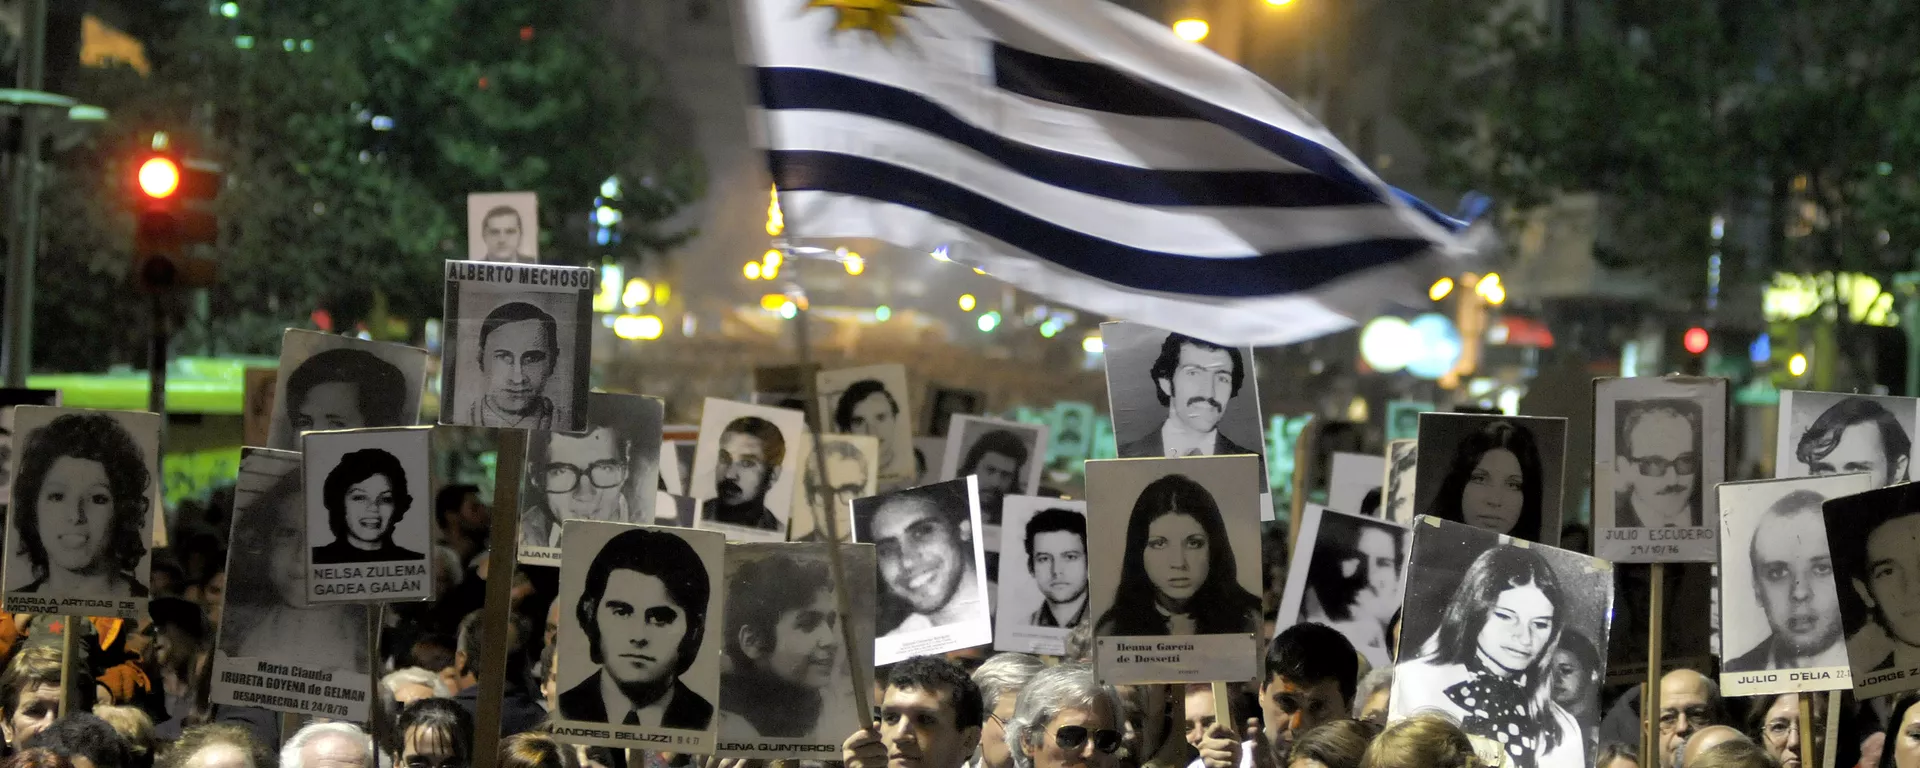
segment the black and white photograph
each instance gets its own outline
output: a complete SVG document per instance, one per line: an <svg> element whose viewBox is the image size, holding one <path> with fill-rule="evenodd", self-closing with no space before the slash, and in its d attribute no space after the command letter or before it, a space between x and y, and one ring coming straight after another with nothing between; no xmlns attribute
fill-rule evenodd
<svg viewBox="0 0 1920 768"><path fill-rule="evenodd" d="M1841 475L1725 483L1718 490L1723 536L1720 543L1721 687L1730 695L1750 695L1847 688L1851 683L1840 596L1843 587L1835 577L1836 561L1827 536L1824 512L1827 501L1871 490L1871 475L1858 472Z"/></svg>
<svg viewBox="0 0 1920 768"><path fill-rule="evenodd" d="M1079 462L1091 457L1098 418L1095 406L1090 403L1078 401L1057 401L1049 417L1051 427L1049 461Z"/></svg>
<svg viewBox="0 0 1920 768"><path fill-rule="evenodd" d="M558 565L561 524L569 518L640 524L652 524L654 499L660 483L660 451L664 403L656 397L595 392L588 396L588 431L579 435L550 432L529 432L519 540L519 556L522 563Z"/></svg>
<svg viewBox="0 0 1920 768"><path fill-rule="evenodd" d="M591 296L599 278L596 269L449 260L446 264L445 322L444 326L440 424L578 433L587 430L587 395L589 391Z"/></svg>
<svg viewBox="0 0 1920 768"><path fill-rule="evenodd" d="M1613 567L1605 560L1493 533L1483 528L1424 517L1414 523L1405 592L1401 643L1390 696L1390 722L1429 708L1455 719L1469 735L1481 737L1500 747L1513 768L1583 768L1594 751L1601 711L1597 681L1605 678L1599 669L1581 676L1577 685L1561 679L1561 668L1597 665L1598 649L1607 647L1613 592ZM1430 424L1423 418L1418 430L1424 443Z"/></svg>
<svg viewBox="0 0 1920 768"><path fill-rule="evenodd" d="M989 526L1000 526L1004 499L1011 494L1038 494L1048 446L1048 426L963 415L954 417L949 429L939 479L949 480L970 476L978 477L982 523Z"/></svg>
<svg viewBox="0 0 1920 768"><path fill-rule="evenodd" d="M1085 502L1016 494L1006 499L996 590L994 646L996 650L1059 656L1065 656L1068 633L1087 622L1091 604L1087 563L1088 543Z"/></svg>
<svg viewBox="0 0 1920 768"><path fill-rule="evenodd" d="M802 478L800 472L801 444L809 440L802 411L707 398L704 405L698 441L689 478L689 495L699 501L697 527L720 531L731 541L785 541L796 492Z"/></svg>
<svg viewBox="0 0 1920 768"><path fill-rule="evenodd" d="M1920 399L1913 398L1785 390L1780 395L1774 477L1784 478L1863 472L1870 474L1875 488L1908 481L1916 420L1920 418Z"/></svg>
<svg viewBox="0 0 1920 768"><path fill-rule="evenodd" d="M855 686L871 689L872 665L870 659L874 633L874 546L840 544L851 611L850 628L841 625L826 543L744 543L726 545L726 604L719 700L718 755L761 759L812 758L837 750L848 735L868 724L856 716ZM849 628L855 641L851 649L845 639Z"/></svg>
<svg viewBox="0 0 1920 768"><path fill-rule="evenodd" d="M946 437L953 417L960 415L983 415L986 399L984 393L974 390L932 385L929 389L928 418L924 434L935 437Z"/></svg>
<svg viewBox="0 0 1920 768"><path fill-rule="evenodd" d="M660 459L659 467L661 487L668 492L677 495L687 495L687 476L691 470L690 455L697 444L695 441L683 441L663 440L658 452ZM683 460L679 449L683 442L689 456Z"/></svg>
<svg viewBox="0 0 1920 768"><path fill-rule="evenodd" d="M698 503L689 496L671 494L663 490L656 493L653 525L687 528L694 528Z"/></svg>
<svg viewBox="0 0 1920 768"><path fill-rule="evenodd" d="M0 388L0 501L10 501L15 443L15 429L14 414L15 408L22 405L49 406L59 406L59 392L55 390Z"/></svg>
<svg viewBox="0 0 1920 768"><path fill-rule="evenodd" d="M1728 382L1723 378L1669 377L1597 378L1594 384L1594 457L1592 494L1596 555L1617 562L1713 562L1719 555L1715 489L1726 477Z"/></svg>
<svg viewBox="0 0 1920 768"><path fill-rule="evenodd" d="M158 508L159 477L157 470L161 417L152 413L18 405L14 410L14 426L21 437L14 453L5 578L6 611L132 618L145 617L149 593L149 546Z"/></svg>
<svg viewBox="0 0 1920 768"><path fill-rule="evenodd" d="M1382 495L1383 519L1404 525L1410 525L1416 513L1417 441L1413 439L1391 440L1387 447L1387 457Z"/></svg>
<svg viewBox="0 0 1920 768"><path fill-rule="evenodd" d="M372 341L328 333L288 328L282 336L281 354L274 387L274 407L266 447L298 451L300 434L309 431L417 425L429 356L425 350L398 344Z"/></svg>
<svg viewBox="0 0 1920 768"><path fill-rule="evenodd" d="M433 570L426 558L432 547L432 498L428 475L431 426L308 432L303 437L307 515L308 603L315 604L334 602L398 602L433 599Z"/></svg>
<svg viewBox="0 0 1920 768"><path fill-rule="evenodd" d="M801 490L795 494L787 531L789 542L823 542L828 539L823 522L831 518L838 530L838 540L845 543L853 540L849 516L852 500L875 495L878 491L877 439L862 435L821 435L818 439L824 453L825 478L823 482L819 464L812 458L813 440L802 441L798 448L801 471L806 479Z"/></svg>
<svg viewBox="0 0 1920 768"><path fill-rule="evenodd" d="M1259 516L1261 466L1257 456L1227 456L1098 460L1086 462L1091 581L1097 674L1109 684L1197 682L1256 679L1261 587Z"/></svg>
<svg viewBox="0 0 1920 768"><path fill-rule="evenodd" d="M470 193L467 198L467 216L469 237L468 258L474 261L538 264L539 234L537 192L518 192Z"/></svg>
<svg viewBox="0 0 1920 768"><path fill-rule="evenodd" d="M560 575L556 687L559 692L553 734L565 741L614 747L662 749L710 754L716 742L725 611L724 537L719 533L664 527L577 520L564 523Z"/></svg>
<svg viewBox="0 0 1920 768"><path fill-rule="evenodd" d="M859 368L824 371L816 376L822 427L827 433L867 435L876 438L879 443L880 488L883 492L914 486L918 474L913 453L912 405L908 396L908 381L905 367L899 364L884 364ZM939 465L930 465L935 472Z"/></svg>
<svg viewBox="0 0 1920 768"><path fill-rule="evenodd" d="M1566 419L1559 418L1447 413L1423 413L1419 415L1415 492L1417 513L1535 542L1556 544L1562 520L1561 502L1565 465Z"/></svg>
<svg viewBox="0 0 1920 768"><path fill-rule="evenodd" d="M1251 349L1230 347L1136 323L1110 322L1101 324L1110 406L1120 459L1246 454L1261 455L1264 446Z"/></svg>
<svg viewBox="0 0 1920 768"><path fill-rule="evenodd" d="M1386 521L1308 505L1302 517L1299 544L1292 558L1276 622L1282 627L1301 622L1321 623L1340 631L1376 670L1392 663L1391 626L1401 608L1410 534L1406 527Z"/></svg>
<svg viewBox="0 0 1920 768"><path fill-rule="evenodd" d="M1377 517L1379 508L1383 503L1380 494L1386 469L1384 456L1344 452L1337 452L1332 455L1327 507L1351 514L1364 514ZM1370 508L1367 501L1370 494L1374 498Z"/></svg>
<svg viewBox="0 0 1920 768"><path fill-rule="evenodd" d="M875 664L891 664L916 655L940 653L992 643L991 608L977 490L973 478L962 478L854 500L851 511L855 541L876 545L877 598Z"/></svg>
<svg viewBox="0 0 1920 768"><path fill-rule="evenodd" d="M223 598L209 698L211 702L364 722L368 716L369 661L367 640L370 611L365 604L347 603L307 606L306 523L301 455L295 452L245 447L236 484L226 573L250 575L229 580ZM316 680L330 681L324 685L311 685Z"/></svg>
<svg viewBox="0 0 1920 768"><path fill-rule="evenodd" d="M1920 490L1909 483L1828 499L1823 510L1852 680L1858 697L1878 696L1914 689L1920 676Z"/></svg>

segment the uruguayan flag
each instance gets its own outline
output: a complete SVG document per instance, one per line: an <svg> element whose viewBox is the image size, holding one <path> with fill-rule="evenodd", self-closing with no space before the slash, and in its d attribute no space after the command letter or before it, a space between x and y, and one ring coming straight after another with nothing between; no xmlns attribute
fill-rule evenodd
<svg viewBox="0 0 1920 768"><path fill-rule="evenodd" d="M771 167L789 235L810 238L867 237L927 252L946 245L949 256L1051 300L1228 344L1283 345L1349 327L1400 297L1416 297L1464 251L1463 224L1384 184L1312 117L1260 78L1155 23L1103 0L743 0Z"/></svg>

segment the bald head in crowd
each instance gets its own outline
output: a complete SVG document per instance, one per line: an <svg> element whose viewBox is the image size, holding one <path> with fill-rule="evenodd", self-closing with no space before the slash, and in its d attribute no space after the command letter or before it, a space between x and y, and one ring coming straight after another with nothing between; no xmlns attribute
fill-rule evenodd
<svg viewBox="0 0 1920 768"><path fill-rule="evenodd" d="M281 747L280 768L374 768L374 754L371 741L365 732L352 724L335 722L314 724L302 728Z"/></svg>
<svg viewBox="0 0 1920 768"><path fill-rule="evenodd" d="M1671 768L1681 745L1698 731L1713 725L1725 724L1728 720L1717 683L1692 669L1678 669L1666 674L1661 680L1660 703L1660 767Z"/></svg>
<svg viewBox="0 0 1920 768"><path fill-rule="evenodd" d="M1680 765L1688 766L1696 764L1701 754L1715 746L1727 741L1737 740L1746 741L1746 736L1736 729L1725 725L1714 725L1699 730L1686 740L1682 752Z"/></svg>

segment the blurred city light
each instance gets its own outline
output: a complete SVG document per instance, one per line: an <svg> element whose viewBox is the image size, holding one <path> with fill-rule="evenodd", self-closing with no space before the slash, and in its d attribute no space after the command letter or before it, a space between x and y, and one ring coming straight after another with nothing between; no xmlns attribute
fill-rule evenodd
<svg viewBox="0 0 1920 768"><path fill-rule="evenodd" d="M891 316L891 310L889 306L885 305L880 305L875 309L874 314L876 321L881 322L885 322L889 320Z"/></svg>
<svg viewBox="0 0 1920 768"><path fill-rule="evenodd" d="M1503 303L1506 297L1506 293L1500 277L1497 273L1489 273L1480 279L1475 288L1476 293L1489 303L1495 305L1499 305Z"/></svg>
<svg viewBox="0 0 1920 768"><path fill-rule="evenodd" d="M929 253L930 257L937 261L946 262L951 261L947 246L941 245Z"/></svg>
<svg viewBox="0 0 1920 768"><path fill-rule="evenodd" d="M1772 356L1770 333L1761 333L1749 347L1749 361L1757 364L1768 362Z"/></svg>
<svg viewBox="0 0 1920 768"><path fill-rule="evenodd" d="M664 324L660 317L650 315L621 315L615 319L613 330L617 337L629 340L650 340L657 339L664 333Z"/></svg>
<svg viewBox="0 0 1920 768"><path fill-rule="evenodd" d="M1290 5L1294 0L1266 0L1267 4L1275 6L1283 6Z"/></svg>
<svg viewBox="0 0 1920 768"><path fill-rule="evenodd" d="M1206 38L1210 30L1208 23L1199 19L1190 18L1177 21L1172 25L1173 32L1180 38L1189 42L1199 42Z"/></svg>
<svg viewBox="0 0 1920 768"><path fill-rule="evenodd" d="M653 293L652 287L646 280L639 278L634 278L628 281L622 294L622 303L625 307L634 308L646 305L651 301Z"/></svg>
<svg viewBox="0 0 1920 768"><path fill-rule="evenodd" d="M1421 336L1403 319L1391 316L1382 316L1370 321L1363 330L1360 339L1360 352L1364 361L1376 371L1391 373L1405 368L1420 352Z"/></svg>
<svg viewBox="0 0 1920 768"><path fill-rule="evenodd" d="M611 227L619 223L622 217L620 211L609 206L602 205L595 210L594 215L594 219L597 224L602 227Z"/></svg>
<svg viewBox="0 0 1920 768"><path fill-rule="evenodd" d="M1428 313L1417 316L1409 323L1417 338L1416 354L1407 363L1405 367L1410 374L1423 379L1435 380L1444 376L1455 368L1464 352L1464 343L1459 331L1450 318L1436 313Z"/></svg>
<svg viewBox="0 0 1920 768"><path fill-rule="evenodd" d="M784 294L774 293L763 295L760 302L760 306L765 310L770 311L779 311L789 301Z"/></svg>
<svg viewBox="0 0 1920 768"><path fill-rule="evenodd" d="M219 7L220 15L226 18L233 18L237 17L239 10L238 4L234 2L224 2Z"/></svg>
<svg viewBox="0 0 1920 768"><path fill-rule="evenodd" d="M1683 336L1683 346L1689 353L1697 355L1705 352L1711 340L1709 334L1704 328L1696 326L1688 329Z"/></svg>
<svg viewBox="0 0 1920 768"><path fill-rule="evenodd" d="M743 267L743 274L747 279L752 280L761 278L761 266L759 262L747 262Z"/></svg>
<svg viewBox="0 0 1920 768"><path fill-rule="evenodd" d="M778 265L768 264L762 267L761 273L763 279L769 280L773 280L778 277L779 269Z"/></svg>
<svg viewBox="0 0 1920 768"><path fill-rule="evenodd" d="M784 221L782 212L780 208L778 199L777 186L770 187L770 201L767 216L766 232L771 236L778 236L784 231Z"/></svg>
<svg viewBox="0 0 1920 768"><path fill-rule="evenodd" d="M769 249L763 255L763 269L778 269L783 263L783 255L779 249Z"/></svg>
<svg viewBox="0 0 1920 768"><path fill-rule="evenodd" d="M1082 344L1083 351L1092 354L1101 354L1104 350L1104 345L1102 337L1098 335L1089 335L1084 338Z"/></svg>
<svg viewBox="0 0 1920 768"><path fill-rule="evenodd" d="M671 292L668 283L661 282L654 285L654 303L664 305L670 300Z"/></svg>
<svg viewBox="0 0 1920 768"><path fill-rule="evenodd" d="M958 305L961 310L970 312L974 309L977 303L976 298L971 294L962 294L958 300Z"/></svg>
<svg viewBox="0 0 1920 768"><path fill-rule="evenodd" d="M858 276L864 272L864 259L857 253L849 252L843 260L842 264L846 272L850 275Z"/></svg>
<svg viewBox="0 0 1920 768"><path fill-rule="evenodd" d="M1788 361L1787 368L1790 375L1797 377L1804 376L1808 367L1808 361L1806 355L1799 353L1795 353Z"/></svg>
<svg viewBox="0 0 1920 768"><path fill-rule="evenodd" d="M778 315L784 319L792 319L797 316L798 307L790 300L785 302L778 308Z"/></svg>
<svg viewBox="0 0 1920 768"><path fill-rule="evenodd" d="M180 177L179 168L173 160L163 157L153 157L145 161L138 170L137 177L140 190L150 198L161 199L171 196L178 188Z"/></svg>
<svg viewBox="0 0 1920 768"><path fill-rule="evenodd" d="M617 176L611 176L602 182L599 188L599 192L601 197L609 199L619 199L621 192L621 187L620 182Z"/></svg>
<svg viewBox="0 0 1920 768"><path fill-rule="evenodd" d="M1000 323L1001 318L998 312L990 311L981 315L978 319L976 324L979 330L983 332L991 332L997 328Z"/></svg>
<svg viewBox="0 0 1920 768"><path fill-rule="evenodd" d="M1434 301L1439 301L1450 295L1455 286L1454 280L1450 277L1442 277L1430 286L1429 295L1430 299Z"/></svg>

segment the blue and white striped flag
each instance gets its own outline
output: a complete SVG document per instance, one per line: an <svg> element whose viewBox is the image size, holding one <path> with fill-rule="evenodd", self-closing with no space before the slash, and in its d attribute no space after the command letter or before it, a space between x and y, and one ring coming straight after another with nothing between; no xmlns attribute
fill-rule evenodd
<svg viewBox="0 0 1920 768"><path fill-rule="evenodd" d="M866 237L925 252L946 245L950 256L1027 291L1089 311L1235 345L1282 345L1350 327L1396 299L1423 300L1426 287L1466 250L1463 224L1384 184L1312 117L1263 80L1156 23L1103 0L743 0L772 172L790 235L811 238Z"/></svg>

